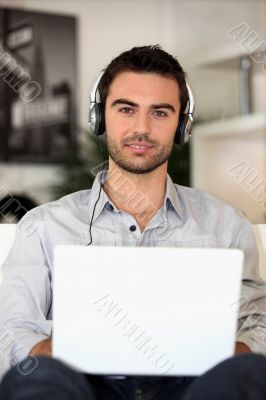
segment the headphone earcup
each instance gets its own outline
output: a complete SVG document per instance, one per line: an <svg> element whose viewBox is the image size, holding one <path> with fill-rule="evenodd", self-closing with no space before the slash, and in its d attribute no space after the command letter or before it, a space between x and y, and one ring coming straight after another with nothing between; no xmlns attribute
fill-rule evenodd
<svg viewBox="0 0 266 400"><path fill-rule="evenodd" d="M175 137L174 142L179 145L182 145L186 143L190 140L191 135L192 127L193 120L190 114L183 114L180 118L180 120L177 128Z"/></svg>
<svg viewBox="0 0 266 400"><path fill-rule="evenodd" d="M98 126L97 135L101 135L105 133L105 121L104 108L102 103L97 103L98 113L97 117L98 121Z"/></svg>
<svg viewBox="0 0 266 400"><path fill-rule="evenodd" d="M105 131L105 124L104 111L102 103L92 103L90 107L89 122L89 126L93 134L97 135L102 135Z"/></svg>
<svg viewBox="0 0 266 400"><path fill-rule="evenodd" d="M175 136L174 143L178 145L181 145L182 143L181 137L182 135L184 123L184 117L186 116L182 115L180 117L179 124L178 124Z"/></svg>

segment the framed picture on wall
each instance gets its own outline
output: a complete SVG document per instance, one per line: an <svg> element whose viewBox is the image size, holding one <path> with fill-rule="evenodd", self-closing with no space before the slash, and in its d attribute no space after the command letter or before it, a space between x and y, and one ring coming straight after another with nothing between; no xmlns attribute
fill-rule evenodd
<svg viewBox="0 0 266 400"><path fill-rule="evenodd" d="M62 163L75 154L76 142L76 64L77 60L76 47L76 32L77 22L75 17L38 13L4 8L0 8L0 162Z"/></svg>

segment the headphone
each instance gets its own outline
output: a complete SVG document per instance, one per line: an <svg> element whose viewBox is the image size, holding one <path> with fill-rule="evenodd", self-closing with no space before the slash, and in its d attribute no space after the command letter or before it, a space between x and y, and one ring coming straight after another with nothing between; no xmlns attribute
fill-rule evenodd
<svg viewBox="0 0 266 400"><path fill-rule="evenodd" d="M104 73L104 70L98 77L94 84L90 94L89 122L89 126L92 132L93 133L98 136L104 134L105 130L105 124L104 109L103 104L100 99L98 88L100 81ZM188 101L185 110L181 116L180 115L180 120L176 130L174 142L179 145L183 145L189 141L191 137L193 121L193 115L195 107L193 94L188 84L186 83L187 88L188 92ZM98 95L99 101L97 101L97 93Z"/></svg>

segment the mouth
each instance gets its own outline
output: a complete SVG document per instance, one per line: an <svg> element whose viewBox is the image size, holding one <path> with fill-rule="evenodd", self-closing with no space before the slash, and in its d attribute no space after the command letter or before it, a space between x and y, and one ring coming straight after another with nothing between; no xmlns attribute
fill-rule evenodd
<svg viewBox="0 0 266 400"><path fill-rule="evenodd" d="M140 154L144 154L150 151L154 146L150 145L151 144L141 143L130 143L132 144L127 144L125 145L128 149L134 153Z"/></svg>

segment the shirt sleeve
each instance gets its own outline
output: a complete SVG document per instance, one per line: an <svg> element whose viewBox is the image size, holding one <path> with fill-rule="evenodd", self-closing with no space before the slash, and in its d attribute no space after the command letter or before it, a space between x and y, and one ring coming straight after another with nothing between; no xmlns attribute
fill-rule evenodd
<svg viewBox="0 0 266 400"><path fill-rule="evenodd" d="M242 249L244 252L245 258L242 282L242 287L239 308L239 317L238 324L237 341L245 343L250 348L252 352L256 352L266 354L266 282L260 277L259 266L259 257L255 237L253 233L252 226L246 218L241 215L240 214L238 228L236 234L235 240L232 247Z"/></svg>
<svg viewBox="0 0 266 400"><path fill-rule="evenodd" d="M26 357L35 344L51 336L52 330L52 322L48 317L50 311L52 299L51 280L51 275L39 235L37 225L30 227L27 223L30 221L28 213L17 226L14 243L9 254L2 267L2 271L3 279L0 288L0 350L1 356L7 360L11 366L15 365Z"/></svg>

